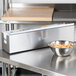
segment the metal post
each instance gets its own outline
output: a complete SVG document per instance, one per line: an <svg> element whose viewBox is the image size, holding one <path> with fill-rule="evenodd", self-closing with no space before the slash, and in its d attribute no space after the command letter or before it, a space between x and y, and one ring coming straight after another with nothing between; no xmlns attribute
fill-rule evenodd
<svg viewBox="0 0 76 76"><path fill-rule="evenodd" d="M7 31L11 31L12 29L12 24L9 24L9 30Z"/></svg>
<svg viewBox="0 0 76 76"><path fill-rule="evenodd" d="M14 30L17 30L17 24L13 24L14 26Z"/></svg>
<svg viewBox="0 0 76 76"><path fill-rule="evenodd" d="M15 25L10 23L11 24L4 24L4 31L8 31L15 30L17 29L17 25L16 27Z"/></svg>
<svg viewBox="0 0 76 76"><path fill-rule="evenodd" d="M9 63L8 66L8 76L11 76L11 67Z"/></svg>
<svg viewBox="0 0 76 76"><path fill-rule="evenodd" d="M12 0L10 0L10 8L12 8Z"/></svg>
<svg viewBox="0 0 76 76"><path fill-rule="evenodd" d="M4 24L4 30L2 31L6 31L6 24Z"/></svg>
<svg viewBox="0 0 76 76"><path fill-rule="evenodd" d="M8 25L9 26L8 24L4 24L4 31L8 31L9 29Z"/></svg>
<svg viewBox="0 0 76 76"><path fill-rule="evenodd" d="M8 0L8 8L10 8L10 0Z"/></svg>
<svg viewBox="0 0 76 76"><path fill-rule="evenodd" d="M3 0L3 15L8 9L8 0Z"/></svg>
<svg viewBox="0 0 76 76"><path fill-rule="evenodd" d="M9 31L9 24L6 24L6 31Z"/></svg>
<svg viewBox="0 0 76 76"><path fill-rule="evenodd" d="M7 2L6 7L6 12L8 10L9 6L9 2L10 1L6 0L7 1L6 4Z"/></svg>
<svg viewBox="0 0 76 76"><path fill-rule="evenodd" d="M2 76L7 76L6 68L6 64L4 63L2 63Z"/></svg>
<svg viewBox="0 0 76 76"><path fill-rule="evenodd" d="M17 24L9 24L9 30L7 31L16 30L17 30Z"/></svg>
<svg viewBox="0 0 76 76"><path fill-rule="evenodd" d="M5 0L5 13L8 9L8 0Z"/></svg>
<svg viewBox="0 0 76 76"><path fill-rule="evenodd" d="M74 41L76 44L76 34L75 36L76 32L76 26L74 24Z"/></svg>
<svg viewBox="0 0 76 76"><path fill-rule="evenodd" d="M3 0L3 15L5 12L5 0Z"/></svg>
<svg viewBox="0 0 76 76"><path fill-rule="evenodd" d="M12 71L11 76L15 76L16 71L16 67L14 65L13 68L11 71L11 73Z"/></svg>

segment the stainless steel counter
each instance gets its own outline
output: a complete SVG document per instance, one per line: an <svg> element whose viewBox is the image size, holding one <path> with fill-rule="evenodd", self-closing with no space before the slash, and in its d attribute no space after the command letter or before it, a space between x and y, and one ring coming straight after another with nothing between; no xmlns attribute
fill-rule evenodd
<svg viewBox="0 0 76 76"><path fill-rule="evenodd" d="M65 57L58 57L54 56L50 48L46 48L42 49L34 50L28 52L24 52L11 55L10 55L3 51L2 52L0 59L1 62L2 60L2 62L10 64L15 66L29 70L40 73L45 75L52 76L67 76L65 75L70 76L76 76L76 48L75 46L73 53L72 52L71 56Z"/></svg>

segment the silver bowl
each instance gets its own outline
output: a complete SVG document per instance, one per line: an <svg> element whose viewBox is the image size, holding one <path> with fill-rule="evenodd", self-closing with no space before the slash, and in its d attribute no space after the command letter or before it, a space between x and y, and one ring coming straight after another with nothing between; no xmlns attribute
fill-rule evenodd
<svg viewBox="0 0 76 76"><path fill-rule="evenodd" d="M71 54L73 50L74 43L70 41L61 40L59 41L54 41L47 45L51 48L51 49L53 53L57 55L58 56L67 56ZM55 48L51 46L53 44L65 44L65 45L69 44L73 44L73 46L69 48Z"/></svg>

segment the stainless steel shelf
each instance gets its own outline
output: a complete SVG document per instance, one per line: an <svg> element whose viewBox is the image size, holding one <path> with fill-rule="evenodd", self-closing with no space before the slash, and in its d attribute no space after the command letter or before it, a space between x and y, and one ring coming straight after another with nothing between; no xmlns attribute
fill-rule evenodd
<svg viewBox="0 0 76 76"><path fill-rule="evenodd" d="M60 21L71 22L71 21L74 22L76 21L76 11L57 11L59 12L54 12L53 21Z"/></svg>

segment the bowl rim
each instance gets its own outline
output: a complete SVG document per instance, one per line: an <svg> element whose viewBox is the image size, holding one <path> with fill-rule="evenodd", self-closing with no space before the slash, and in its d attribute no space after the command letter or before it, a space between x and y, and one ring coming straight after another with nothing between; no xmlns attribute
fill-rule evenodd
<svg viewBox="0 0 76 76"><path fill-rule="evenodd" d="M64 49L73 48L75 46L73 41L65 40L54 40L56 41L52 41L49 43L48 44L49 47L56 48L54 47L50 46L51 44L52 43L58 41L67 41L72 43L74 45L72 47L64 48L57 48L58 49Z"/></svg>

